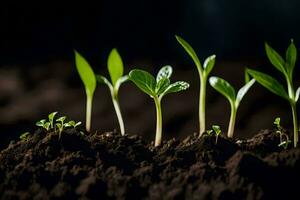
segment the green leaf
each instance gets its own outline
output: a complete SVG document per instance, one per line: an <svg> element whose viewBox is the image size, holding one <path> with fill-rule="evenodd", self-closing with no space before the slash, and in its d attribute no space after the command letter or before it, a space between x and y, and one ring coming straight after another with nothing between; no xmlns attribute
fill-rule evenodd
<svg viewBox="0 0 300 200"><path fill-rule="evenodd" d="M228 82L221 78L217 77L210 77L209 80L210 85L220 93L228 99L230 103L234 103L236 98L235 90L234 89Z"/></svg>
<svg viewBox="0 0 300 200"><path fill-rule="evenodd" d="M177 40L180 44L190 56L193 60L198 69L199 72L202 73L202 67L199 59L193 48L192 49L191 45L182 38L181 37L176 35L177 36L175 36Z"/></svg>
<svg viewBox="0 0 300 200"><path fill-rule="evenodd" d="M49 114L48 117L50 125L50 128L53 128L53 124L54 118L57 114L59 112L53 112Z"/></svg>
<svg viewBox="0 0 300 200"><path fill-rule="evenodd" d="M63 122L65 121L66 117L67 116L63 116L59 118L55 121L58 122L64 123Z"/></svg>
<svg viewBox="0 0 300 200"><path fill-rule="evenodd" d="M46 122L46 121L47 120L43 119L41 120L37 122L36 121L36 126L41 127L43 127Z"/></svg>
<svg viewBox="0 0 300 200"><path fill-rule="evenodd" d="M245 95L255 82L255 79L253 79L247 83L238 91L236 99L236 106L237 108L242 99Z"/></svg>
<svg viewBox="0 0 300 200"><path fill-rule="evenodd" d="M170 79L169 78L171 77L172 73L172 67L168 65L163 67L159 70L159 71L156 77L156 82L158 83L161 79L166 78Z"/></svg>
<svg viewBox="0 0 300 200"><path fill-rule="evenodd" d="M291 40L291 43L288 48L286 52L286 65L287 71L291 80L293 73L293 72L295 65L297 57L297 50L294 44L293 40Z"/></svg>
<svg viewBox="0 0 300 200"><path fill-rule="evenodd" d="M108 67L108 70L111 78L112 84L113 85L115 85L118 79L123 76L123 63L121 57L118 52L115 48L110 52L107 63Z"/></svg>
<svg viewBox="0 0 300 200"><path fill-rule="evenodd" d="M248 68L246 66L245 75L245 83L248 83L250 81L250 77L248 72Z"/></svg>
<svg viewBox="0 0 300 200"><path fill-rule="evenodd" d="M161 97L165 95L170 93L174 93L179 92L185 90L189 88L189 84L186 82L182 81L178 81L174 83L169 85L168 87L161 96Z"/></svg>
<svg viewBox="0 0 300 200"><path fill-rule="evenodd" d="M168 87L170 85L170 81L169 78L165 77L161 79L157 82L155 90L156 95L158 95L158 96L164 92Z"/></svg>
<svg viewBox="0 0 300 200"><path fill-rule="evenodd" d="M212 125L212 128L216 134L216 135L220 135L221 131L221 129L219 125Z"/></svg>
<svg viewBox="0 0 300 200"><path fill-rule="evenodd" d="M133 81L134 84L144 92L153 97L156 96L155 90L156 84L155 78L149 73L143 70L137 69L130 71L129 76L130 80Z"/></svg>
<svg viewBox="0 0 300 200"><path fill-rule="evenodd" d="M84 57L83 57L75 50L74 49L75 55L75 61L78 73L79 73L80 77L83 82L84 83L87 96L92 97L94 93L96 86L96 80L95 75L91 67Z"/></svg>
<svg viewBox="0 0 300 200"><path fill-rule="evenodd" d="M206 75L210 75L209 74L213 68L215 64L216 55L211 55L213 56L209 56L205 61L203 66L206 73Z"/></svg>
<svg viewBox="0 0 300 200"><path fill-rule="evenodd" d="M297 91L296 89L295 98L296 103L297 102L299 98L300 92L300 87L298 87Z"/></svg>
<svg viewBox="0 0 300 200"><path fill-rule="evenodd" d="M285 63L285 62L281 56L271 47L266 43L265 42L265 47L266 53L270 61L274 67L284 74L286 74Z"/></svg>
<svg viewBox="0 0 300 200"><path fill-rule="evenodd" d="M248 68L248 72L256 81L269 90L273 93L286 99L287 100L289 100L289 97L285 89L284 88L277 80L266 74L261 72L249 69Z"/></svg>

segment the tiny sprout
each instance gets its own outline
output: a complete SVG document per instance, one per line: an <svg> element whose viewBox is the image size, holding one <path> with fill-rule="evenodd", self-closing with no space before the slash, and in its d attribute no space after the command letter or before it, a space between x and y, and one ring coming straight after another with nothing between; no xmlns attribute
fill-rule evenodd
<svg viewBox="0 0 300 200"><path fill-rule="evenodd" d="M50 130L50 122L48 122L44 119L41 120L37 122L36 121L36 126L44 128L47 132L48 131Z"/></svg>
<svg viewBox="0 0 300 200"><path fill-rule="evenodd" d="M234 133L234 129L236 118L236 113L242 99L251 87L255 82L255 80L253 79L245 84L238 92L237 95L233 87L226 81L225 80L218 77L211 77L209 80L210 85L220 93L227 98L230 104L231 108L231 113L229 125L227 135L230 138L232 138Z"/></svg>
<svg viewBox="0 0 300 200"><path fill-rule="evenodd" d="M49 114L48 117L50 125L50 128L54 128L54 119L56 115L58 112L53 112Z"/></svg>
<svg viewBox="0 0 300 200"><path fill-rule="evenodd" d="M125 129L120 107L119 103L118 94L121 84L128 80L128 76L127 75L123 76L123 62L117 50L118 49L113 49L110 53L108 58L107 65L111 81L111 82L103 76L99 75L95 75L98 82L106 84L110 90L112 100L118 120L120 128L121 134L121 135L125 135Z"/></svg>
<svg viewBox="0 0 300 200"><path fill-rule="evenodd" d="M92 104L93 100L94 92L96 88L96 78L93 70L90 65L83 56L81 56L78 52L74 50L75 56L75 61L77 70L84 85L87 99L86 106L86 131L90 132L91 126Z"/></svg>
<svg viewBox="0 0 300 200"><path fill-rule="evenodd" d="M284 147L282 148L287 149L289 145L292 141L288 139L286 140L281 142L278 146L279 147Z"/></svg>
<svg viewBox="0 0 300 200"><path fill-rule="evenodd" d="M67 123L66 122L66 127L70 127L75 128L82 124L82 122L77 122L76 124L76 122L72 120L70 121Z"/></svg>
<svg viewBox="0 0 300 200"><path fill-rule="evenodd" d="M30 132L26 132L22 134L21 134L19 138L23 141L27 141L29 138Z"/></svg>
<svg viewBox="0 0 300 200"><path fill-rule="evenodd" d="M207 79L209 75L215 64L216 55L212 55L207 58L204 62L203 67L196 53L190 44L187 42L182 38L178 36L175 36L177 40L180 44L185 50L187 52L194 62L197 68L200 80L199 110L199 136L201 136L205 131L206 130L205 126L205 109L206 93L206 89Z"/></svg>
<svg viewBox="0 0 300 200"><path fill-rule="evenodd" d="M279 134L280 138L280 144L279 142L278 147L284 147L282 148L287 149L289 144L291 143L291 140L290 140L288 135L282 131L284 130L283 129L281 125L280 124L280 117L276 117L278 118L275 118L274 122L273 122L276 127L276 133Z"/></svg>
<svg viewBox="0 0 300 200"><path fill-rule="evenodd" d="M215 143L217 144L218 138L221 133L222 133L221 129L219 125L213 125L212 128L214 132L216 135L216 139Z"/></svg>
<svg viewBox="0 0 300 200"><path fill-rule="evenodd" d="M141 90L152 98L153 98L155 103L156 109L156 116L157 118L156 129L155 146L160 146L162 138L162 121L161 100L166 94L178 92L189 88L189 84L183 81L178 81L174 83L170 83L170 78L172 74L172 66L163 66L159 71L155 79L151 74L143 70L136 69L129 72L129 76L131 81Z"/></svg>
<svg viewBox="0 0 300 200"><path fill-rule="evenodd" d="M265 50L268 58L271 63L285 78L287 85L287 89L279 82L271 76L261 72L255 70L247 69L247 72L258 82L264 87L273 93L285 99L289 102L292 112L293 119L294 133L294 147L296 147L298 142L298 126L297 113L296 104L299 98L300 92L300 86L295 92L293 82L293 73L297 57L297 50L292 39L290 44L286 51L286 59L282 58L275 50L266 43L265 44Z"/></svg>

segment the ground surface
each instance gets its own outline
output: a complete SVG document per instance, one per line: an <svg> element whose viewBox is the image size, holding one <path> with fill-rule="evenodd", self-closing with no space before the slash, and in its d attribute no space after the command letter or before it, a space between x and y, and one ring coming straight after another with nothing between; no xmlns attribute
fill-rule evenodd
<svg viewBox="0 0 300 200"><path fill-rule="evenodd" d="M300 148L285 150L278 147L279 137L274 132L265 130L249 140L235 141L219 137L217 144L214 136L205 136L199 139L196 135L188 137L181 141L175 139L164 142L163 146L156 148L144 142L140 136L126 136L122 137L115 133L95 134L91 136L86 136L77 131L70 129L63 133L59 141L57 133L46 133L40 130L30 136L27 141L12 142L8 147L0 152L0 199L232 199L290 199L297 194L299 185L295 184L300 178Z"/></svg>

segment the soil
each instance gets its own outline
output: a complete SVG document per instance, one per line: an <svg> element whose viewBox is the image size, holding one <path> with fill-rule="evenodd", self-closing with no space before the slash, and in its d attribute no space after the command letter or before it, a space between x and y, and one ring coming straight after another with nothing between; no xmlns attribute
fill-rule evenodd
<svg viewBox="0 0 300 200"><path fill-rule="evenodd" d="M20 141L12 141L8 147L0 152L0 199L153 199L256 199L294 199L298 192L300 176L300 148L292 148L285 150L279 147L279 135L272 130L263 130L251 139L245 140L231 140L221 136L216 143L216 137L205 135L199 139L196 133L180 141L173 139L164 142L161 147L154 148L152 144L147 144L140 136L121 136L114 132L86 136L74 129L67 129L59 139L56 132L46 133L41 130L37 131L26 140Z"/></svg>

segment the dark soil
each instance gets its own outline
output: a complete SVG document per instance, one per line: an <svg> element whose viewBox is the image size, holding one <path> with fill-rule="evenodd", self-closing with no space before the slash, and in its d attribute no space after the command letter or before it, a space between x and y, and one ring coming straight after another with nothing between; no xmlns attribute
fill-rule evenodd
<svg viewBox="0 0 300 200"><path fill-rule="evenodd" d="M138 136L121 136L115 133L96 134L91 136L82 135L76 130L70 129L63 133L59 141L57 133L46 133L40 130L29 137L27 141L12 142L8 147L0 152L0 199L152 199L254 199L294 199L298 193L300 174L300 148L284 150L277 146L279 142L279 136L273 131L264 130L254 137L248 140L240 141L229 140L219 136L217 144L214 136L204 136L199 139L196 135L190 136L182 141L174 140L166 141L160 148L155 148L151 145L146 143Z"/></svg>

